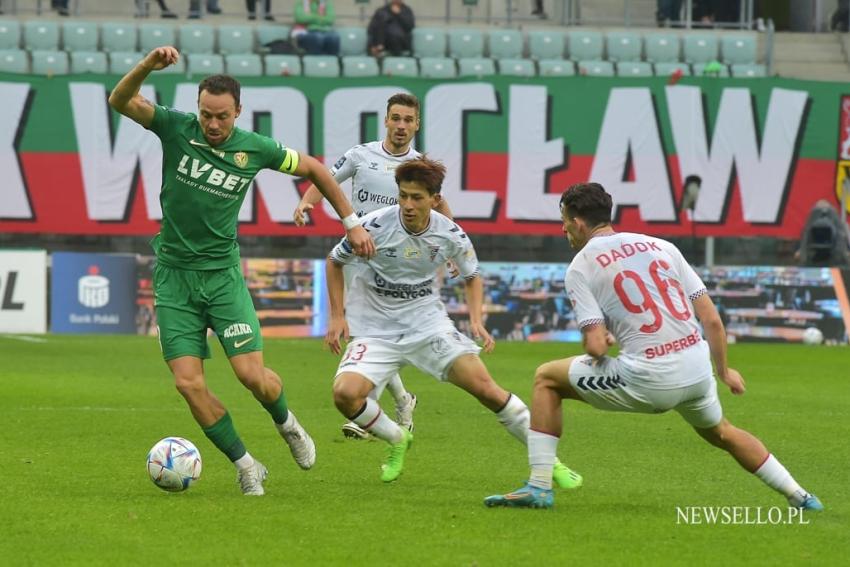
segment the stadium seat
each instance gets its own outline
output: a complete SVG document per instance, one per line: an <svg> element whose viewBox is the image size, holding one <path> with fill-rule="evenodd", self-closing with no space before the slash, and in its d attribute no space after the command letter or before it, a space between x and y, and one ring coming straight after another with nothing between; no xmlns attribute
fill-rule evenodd
<svg viewBox="0 0 850 567"><path fill-rule="evenodd" d="M754 64L757 59L757 41L755 36L751 35L736 34L732 35L724 35L721 40L721 46L723 62L727 64Z"/></svg>
<svg viewBox="0 0 850 567"><path fill-rule="evenodd" d="M653 76L652 64L645 62L641 62L627 61L625 62L619 62L615 64L617 76L624 77L648 77Z"/></svg>
<svg viewBox="0 0 850 567"><path fill-rule="evenodd" d="M19 22L12 20L0 20L0 50L14 50L19 48L20 46L21 31Z"/></svg>
<svg viewBox="0 0 850 567"><path fill-rule="evenodd" d="M185 58L188 59L187 66L189 75L208 75L224 73L224 61L222 56L217 54L190 54Z"/></svg>
<svg viewBox="0 0 850 567"><path fill-rule="evenodd" d="M291 31L290 26L272 25L261 25L256 27L257 42L260 47L264 47L273 41L282 40L289 40Z"/></svg>
<svg viewBox="0 0 850 567"><path fill-rule="evenodd" d="M418 65L416 59L412 57L385 57L383 61L382 74L386 76L415 77L419 77Z"/></svg>
<svg viewBox="0 0 850 567"><path fill-rule="evenodd" d="M457 77L457 68L453 59L444 57L424 57L419 60L420 66L420 76L426 78L441 79Z"/></svg>
<svg viewBox="0 0 850 567"><path fill-rule="evenodd" d="M108 71L108 65L107 56L104 52L92 51L73 51L70 53L71 59L71 73L77 74L82 73L89 73L106 74Z"/></svg>
<svg viewBox="0 0 850 567"><path fill-rule="evenodd" d="M24 42L26 49L31 51L35 50L42 51L53 51L58 50L60 30L58 24L52 21L27 21L24 25Z"/></svg>
<svg viewBox="0 0 850 567"><path fill-rule="evenodd" d="M462 58L457 60L458 64L458 72L457 76L461 77L470 76L478 77L492 75L496 75L496 69L494 61L488 58Z"/></svg>
<svg viewBox="0 0 850 567"><path fill-rule="evenodd" d="M730 75L729 67L726 65L718 62L712 62L711 67L715 68L706 72L705 68L710 66L707 64L697 64L693 66L693 74L699 76L706 76L729 77Z"/></svg>
<svg viewBox="0 0 850 567"><path fill-rule="evenodd" d="M607 47L607 59L616 62L634 62L641 61L642 57L642 39L639 34L632 32L609 32L606 37Z"/></svg>
<svg viewBox="0 0 850 567"><path fill-rule="evenodd" d="M680 71L683 76L691 76L691 70L689 65L685 63L657 63L655 66L655 76L669 76L678 71Z"/></svg>
<svg viewBox="0 0 850 567"><path fill-rule="evenodd" d="M31 52L32 62L32 73L36 75L63 75L69 73L69 60L68 55L65 51L51 50L36 50Z"/></svg>
<svg viewBox="0 0 850 567"><path fill-rule="evenodd" d="M157 72L159 73L164 74L173 74L178 75L186 73L187 65L187 58L184 56L179 58L177 62Z"/></svg>
<svg viewBox="0 0 850 567"><path fill-rule="evenodd" d="M16 50L0 50L0 72L17 73L29 73L29 60L28 53L23 50Z"/></svg>
<svg viewBox="0 0 850 567"><path fill-rule="evenodd" d="M138 63L144 55L139 52L113 52L109 54L109 71L111 74L124 75Z"/></svg>
<svg viewBox="0 0 850 567"><path fill-rule="evenodd" d="M495 59L512 59L521 58L523 53L523 37L520 31L507 29L505 30L491 30L488 37L490 56Z"/></svg>
<svg viewBox="0 0 850 567"><path fill-rule="evenodd" d="M483 57L484 51L484 37L482 31L471 29L451 29L448 36L449 46L449 56L459 59L464 58L479 58Z"/></svg>
<svg viewBox="0 0 850 567"><path fill-rule="evenodd" d="M413 52L416 57L421 58L423 57L434 58L444 57L446 52L446 36L444 31L433 28L422 28L416 27L413 31Z"/></svg>
<svg viewBox="0 0 850 567"><path fill-rule="evenodd" d="M146 23L139 25L139 36L140 50L146 54L155 48L165 45L176 45L176 34L173 26L161 24ZM179 50L183 46L177 46Z"/></svg>
<svg viewBox="0 0 850 567"><path fill-rule="evenodd" d="M62 27L63 46L66 51L83 51L92 52L98 50L98 29L97 24L93 22L77 21L71 22L63 22Z"/></svg>
<svg viewBox="0 0 850 567"><path fill-rule="evenodd" d="M214 45L215 42L214 29L210 26L202 24L184 24L179 27L179 48L182 54L211 54L215 52Z"/></svg>
<svg viewBox="0 0 850 567"><path fill-rule="evenodd" d="M106 22L101 25L101 32L102 50L108 52L126 53L135 52L137 48L138 32L135 25L123 23Z"/></svg>
<svg viewBox="0 0 850 567"><path fill-rule="evenodd" d="M760 78L767 77L767 69L765 65L759 64L736 64L731 66L731 76L737 78Z"/></svg>
<svg viewBox="0 0 850 567"><path fill-rule="evenodd" d="M699 34L685 35L684 40L684 61L687 63L704 63L718 59L718 44L717 37L713 35Z"/></svg>
<svg viewBox="0 0 850 567"><path fill-rule="evenodd" d="M304 76L311 77L339 77L340 73L340 67L339 58L335 56L323 55L307 55L302 58Z"/></svg>
<svg viewBox="0 0 850 567"><path fill-rule="evenodd" d="M570 61L561 59L546 59L538 61L538 71L540 76L557 76L561 77L568 76L575 76L576 72L574 63Z"/></svg>
<svg viewBox="0 0 850 567"><path fill-rule="evenodd" d="M254 30L251 26L237 25L221 25L218 29L218 39L219 53L224 55L239 54L249 54L254 53Z"/></svg>
<svg viewBox="0 0 850 567"><path fill-rule="evenodd" d="M583 75L599 77L612 77L615 75L614 64L608 61L596 60L590 60L588 61L582 61L578 62L579 73Z"/></svg>
<svg viewBox="0 0 850 567"><path fill-rule="evenodd" d="M367 34L365 29L361 27L345 27L336 29L340 39L340 56L358 56L367 54Z"/></svg>
<svg viewBox="0 0 850 567"><path fill-rule="evenodd" d="M380 75L380 70L377 62L374 57L366 56L358 56L353 55L342 57L342 76L347 77L374 77Z"/></svg>
<svg viewBox="0 0 850 567"><path fill-rule="evenodd" d="M650 33L645 36L646 60L652 63L671 62L678 62L680 59L680 38L675 34L659 32L660 33Z"/></svg>
<svg viewBox="0 0 850 567"><path fill-rule="evenodd" d="M574 61L599 61L603 60L603 41L602 34L599 32L584 30L576 30L569 33L569 58Z"/></svg>
<svg viewBox="0 0 850 567"><path fill-rule="evenodd" d="M302 67L300 58L296 55L271 54L264 56L265 62L265 76L299 76L302 72Z"/></svg>
<svg viewBox="0 0 850 567"><path fill-rule="evenodd" d="M536 75L536 71L534 61L529 59L508 58L498 60L498 70L499 74L504 76L527 77L533 77Z"/></svg>
<svg viewBox="0 0 850 567"><path fill-rule="evenodd" d="M225 62L226 72L231 75L239 77L243 77L250 76L254 77L263 75L263 64L260 55L254 54L230 54L225 56Z"/></svg>
<svg viewBox="0 0 850 567"><path fill-rule="evenodd" d="M528 32L529 49L530 57L537 60L543 60L564 59L565 35L559 31L534 30Z"/></svg>

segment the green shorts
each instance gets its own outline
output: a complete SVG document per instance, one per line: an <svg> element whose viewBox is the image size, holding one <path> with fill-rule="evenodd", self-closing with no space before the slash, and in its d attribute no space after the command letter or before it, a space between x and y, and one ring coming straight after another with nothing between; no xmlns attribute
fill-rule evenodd
<svg viewBox="0 0 850 567"><path fill-rule="evenodd" d="M157 263L154 269L153 279L159 340L165 361L182 356L211 357L207 337L207 328L214 330L228 357L245 353L262 350L263 344L259 323L250 294L239 266L216 270L181 270Z"/></svg>

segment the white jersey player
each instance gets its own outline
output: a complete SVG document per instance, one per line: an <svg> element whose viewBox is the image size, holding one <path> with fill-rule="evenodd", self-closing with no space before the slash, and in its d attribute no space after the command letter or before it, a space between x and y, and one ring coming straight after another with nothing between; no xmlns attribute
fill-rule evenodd
<svg viewBox="0 0 850 567"><path fill-rule="evenodd" d="M422 156L410 145L420 126L419 101L415 96L399 92L388 99L385 121L386 135L384 139L356 146L350 149L333 164L330 171L339 184L351 178L352 184L351 201L356 212L360 216L397 203L398 188L395 182L395 169L404 162ZM396 407L396 418L405 427L413 431L413 412L417 403L416 396L406 391L400 377L396 375L385 384L394 399ZM303 226L306 221L306 213L322 200L322 194L312 185L305 193L294 213L296 225ZM369 434L352 422L342 425L342 432L348 437L356 439L369 438ZM438 211L450 217L450 211L442 199L437 206ZM355 278L354 269L348 267L345 272L346 282L351 282ZM383 386L374 391L372 395L377 401L383 390Z"/></svg>
<svg viewBox="0 0 850 567"><path fill-rule="evenodd" d="M468 237L458 225L433 209L441 197L439 192L446 169L439 163L424 158L405 162L396 169L399 204L373 212L361 219L376 243L377 254L363 266L345 294L342 265L361 262L344 239L331 252L326 263L331 315L326 341L334 353L341 354L340 337L353 336L338 367L334 385L334 402L342 414L391 446L381 477L387 483L401 475L405 455L413 437L411 432L386 416L369 393L395 375L401 367L410 364L442 381L447 381L467 391L493 412L511 434L525 444L528 432L528 409L524 403L494 382L478 355L481 349L471 340L457 331L432 283L445 261L454 261L464 281L472 334L482 339L486 353L492 350L494 342L482 323L483 286L474 249ZM559 486L576 487L582 479L559 462L552 472Z"/></svg>
<svg viewBox="0 0 850 567"><path fill-rule="evenodd" d="M528 447L531 476L525 486L509 494L487 497L484 504L494 506L549 508L555 503L551 488L551 472L562 427L562 398L584 401L597 409L655 414L674 409L708 442L729 452L740 465L786 497L792 506L814 510L823 509L819 500L803 489L756 437L724 419L711 366L712 359L717 376L735 394L744 394L745 388L741 374L727 366L725 329L702 281L672 243L640 234L616 233L611 226L612 198L598 183L576 184L563 193L560 204L564 233L577 254L567 271L565 283L583 337L584 355L542 364L536 373ZM616 340L621 346L619 357L607 357L607 350Z"/></svg>

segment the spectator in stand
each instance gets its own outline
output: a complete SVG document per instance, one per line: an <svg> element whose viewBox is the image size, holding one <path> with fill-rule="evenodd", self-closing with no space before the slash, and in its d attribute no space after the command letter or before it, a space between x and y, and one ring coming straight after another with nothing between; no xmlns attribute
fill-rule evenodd
<svg viewBox="0 0 850 567"><path fill-rule="evenodd" d="M156 1L161 12L161 18L170 19L177 18L177 14L171 11L166 5L164 0L156 0ZM135 0L136 10L136 17L140 17L144 18L148 17L148 3L144 0Z"/></svg>
<svg viewBox="0 0 850 567"><path fill-rule="evenodd" d="M199 19L201 16L201 0L190 0L188 19ZM206 0L206 13L215 15L220 14L222 11L218 4L218 0Z"/></svg>
<svg viewBox="0 0 850 567"><path fill-rule="evenodd" d="M248 13L248 20L256 20L257 17L256 12L256 8L257 0L246 0L246 6ZM275 19L271 13L271 5L270 7L271 0L263 0L264 19L268 21L272 21Z"/></svg>
<svg viewBox="0 0 850 567"><path fill-rule="evenodd" d="M378 9L373 16L368 27L368 45L371 54L376 57L381 57L387 54L395 56L410 54L412 42L412 31L415 25L413 10L401 0L391 0L388 4Z"/></svg>
<svg viewBox="0 0 850 567"><path fill-rule="evenodd" d="M681 12L682 0L657 0L657 12L656 16L659 27L669 27L672 23L681 21Z"/></svg>
<svg viewBox="0 0 850 567"><path fill-rule="evenodd" d="M69 16L68 4L68 0L52 0L51 5L52 9L56 11L60 16Z"/></svg>
<svg viewBox="0 0 850 567"><path fill-rule="evenodd" d="M336 31L332 30L335 19L335 12L332 0L303 0L295 4L294 26L292 34L292 38L295 44L309 55L339 55L340 39Z"/></svg>
<svg viewBox="0 0 850 567"><path fill-rule="evenodd" d="M848 31L848 20L850 20L850 0L837 0L837 9L830 15L830 30L835 31L844 32Z"/></svg>
<svg viewBox="0 0 850 567"><path fill-rule="evenodd" d="M534 0L533 5L532 15L535 15L542 19L546 19L548 16L545 11L543 4L543 0Z"/></svg>

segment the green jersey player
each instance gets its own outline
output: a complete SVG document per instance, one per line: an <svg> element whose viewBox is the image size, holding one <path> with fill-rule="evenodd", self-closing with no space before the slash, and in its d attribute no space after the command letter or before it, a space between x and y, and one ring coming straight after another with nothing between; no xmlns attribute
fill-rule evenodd
<svg viewBox="0 0 850 567"><path fill-rule="evenodd" d="M264 364L259 322L240 268L237 238L238 213L253 178L264 167L311 179L337 211L347 229L347 236L356 252L371 257L375 248L334 179L316 159L288 148L267 137L234 127L240 112L240 84L224 74L207 77L199 84L198 115L188 114L154 104L140 95L140 87L149 73L172 65L180 58L177 49L167 46L155 49L123 77L110 95L109 102L114 109L152 131L161 139L163 150L163 178L160 198L163 214L161 231L152 242L158 260L154 273L155 304L161 349L178 388L205 434L236 466L241 490L246 495L262 495L267 469L247 452L224 405L206 388L202 359L210 357L206 336L208 327L216 332L237 377L270 414L299 466L308 470L315 463L315 445L289 410L279 376Z"/></svg>

